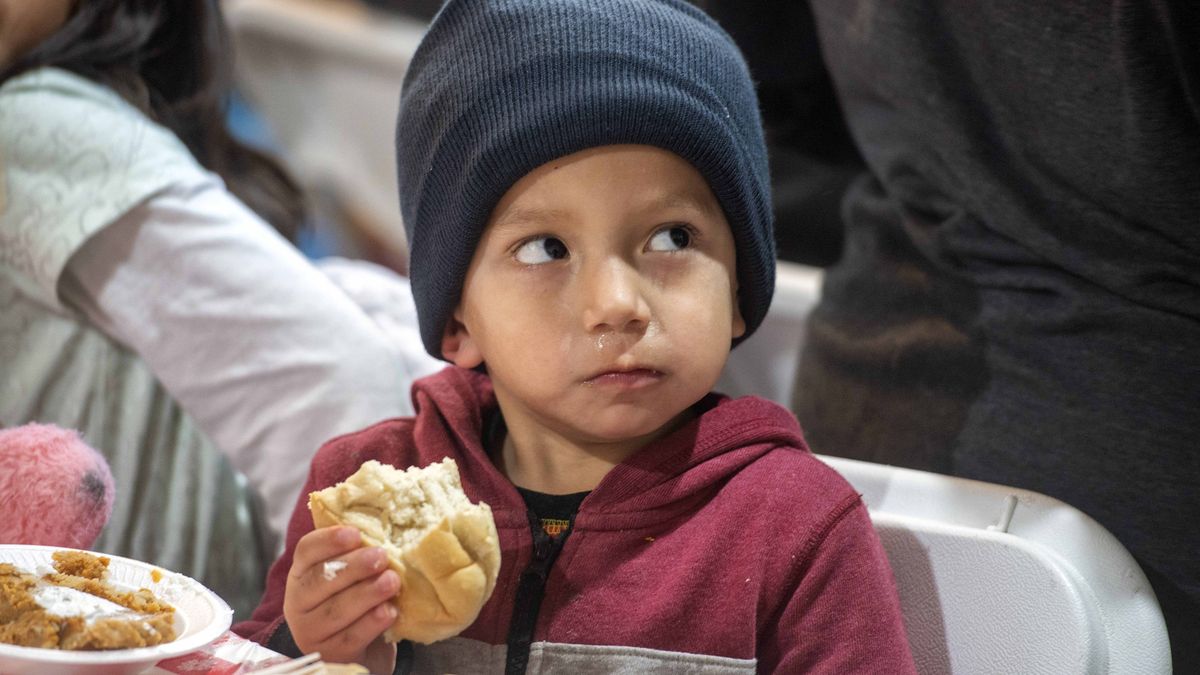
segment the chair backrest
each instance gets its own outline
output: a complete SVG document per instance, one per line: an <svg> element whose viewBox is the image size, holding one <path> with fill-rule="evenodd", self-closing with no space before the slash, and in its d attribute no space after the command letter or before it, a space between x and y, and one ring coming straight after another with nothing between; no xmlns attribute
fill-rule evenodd
<svg viewBox="0 0 1200 675"><path fill-rule="evenodd" d="M862 494L895 572L911 647L920 673L1067 673L1154 674L1171 672L1170 651L1162 615L1150 584L1130 554L1107 530L1079 510L1045 495L999 485L823 455L822 459L838 471Z"/></svg>

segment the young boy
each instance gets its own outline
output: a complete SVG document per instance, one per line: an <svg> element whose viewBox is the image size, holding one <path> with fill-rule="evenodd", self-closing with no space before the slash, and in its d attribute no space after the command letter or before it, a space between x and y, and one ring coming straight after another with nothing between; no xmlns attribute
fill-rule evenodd
<svg viewBox="0 0 1200 675"><path fill-rule="evenodd" d="M490 504L502 544L502 565L495 590L476 621L459 636L431 645L401 644L400 654L378 638L396 617L388 599L402 589L377 549L360 547L357 532L343 528L315 529L303 503L294 514L284 555L272 570L262 606L238 631L291 654L320 651L327 660L362 662L376 672L659 672L913 672L890 569L858 494L807 451L795 419L784 409L757 398L729 399L710 393L732 346L756 329L770 305L774 272L767 162L753 87L740 55L727 36L700 11L678 0L451 0L437 16L413 61L404 86L397 136L402 204L412 252L411 275L426 350L457 365L414 385L415 418L392 420L327 443L315 459L306 492L337 484L370 458L404 468L455 457L469 498ZM347 564L332 580L321 574L330 560Z"/></svg>

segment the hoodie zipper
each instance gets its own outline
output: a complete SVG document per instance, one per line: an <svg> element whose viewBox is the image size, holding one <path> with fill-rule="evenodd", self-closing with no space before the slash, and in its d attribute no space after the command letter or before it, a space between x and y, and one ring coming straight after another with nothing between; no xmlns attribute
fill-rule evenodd
<svg viewBox="0 0 1200 675"><path fill-rule="evenodd" d="M544 531L539 517L531 510L527 510L533 543L533 554L530 562L520 576L508 637L505 675L521 675L525 673L528 663L531 645L549 573L566 540L573 528L574 516L570 519L567 529L558 537L552 537Z"/></svg>

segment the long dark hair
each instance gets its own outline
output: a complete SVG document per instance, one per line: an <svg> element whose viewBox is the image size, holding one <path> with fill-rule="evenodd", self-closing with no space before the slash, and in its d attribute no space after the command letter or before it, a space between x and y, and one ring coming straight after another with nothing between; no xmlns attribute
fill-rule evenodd
<svg viewBox="0 0 1200 675"><path fill-rule="evenodd" d="M304 217L303 199L297 186L279 166L268 157L240 143L229 134L224 118L230 89L229 43L217 0L76 0L67 21L58 31L0 71L0 83L29 70L47 65L61 68L110 87L157 122L175 132L202 165L221 176L231 191L287 238L293 241Z"/></svg>

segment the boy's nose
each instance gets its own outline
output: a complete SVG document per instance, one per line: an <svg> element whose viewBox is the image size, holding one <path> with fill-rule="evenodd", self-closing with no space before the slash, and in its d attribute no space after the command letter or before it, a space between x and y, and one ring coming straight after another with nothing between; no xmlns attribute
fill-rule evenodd
<svg viewBox="0 0 1200 675"><path fill-rule="evenodd" d="M642 291L643 280L638 271L623 260L608 260L586 273L583 281L584 305L583 317L588 332L607 331L644 331L650 319L650 310Z"/></svg>

